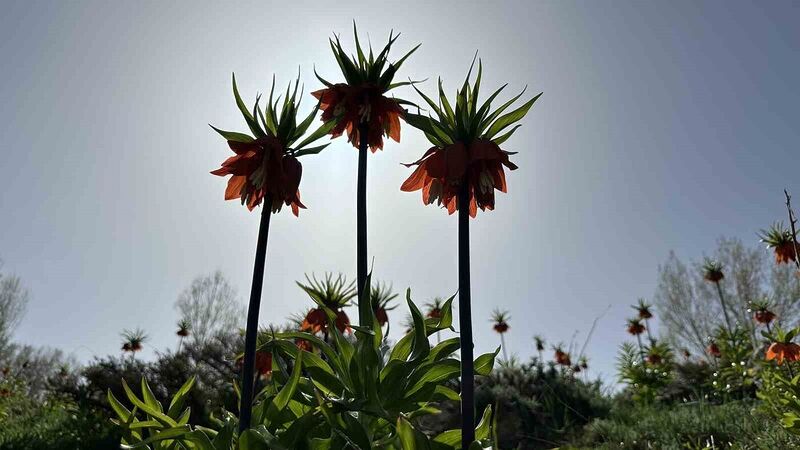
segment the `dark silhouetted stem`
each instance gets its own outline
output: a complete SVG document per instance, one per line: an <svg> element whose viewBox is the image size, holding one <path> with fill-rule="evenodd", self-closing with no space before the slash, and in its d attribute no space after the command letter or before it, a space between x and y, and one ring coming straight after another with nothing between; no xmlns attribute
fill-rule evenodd
<svg viewBox="0 0 800 450"><path fill-rule="evenodd" d="M717 289L720 301L722 307L727 328L732 340L733 336L731 324L728 313L727 307L721 287L719 281L715 282Z"/></svg>
<svg viewBox="0 0 800 450"><path fill-rule="evenodd" d="M645 327L651 346L655 343L655 341L652 336L649 323L649 319L645 319Z"/></svg>
<svg viewBox="0 0 800 450"><path fill-rule="evenodd" d="M642 345L640 334L636 334L638 344L639 348L640 357L643 363L644 363L644 353L645 355L644 349Z"/></svg>
<svg viewBox="0 0 800 450"><path fill-rule="evenodd" d="M474 396L474 373L473 346L471 314L469 234L469 193L467 184L463 183L458 195L457 203L458 207L458 240L459 280L459 313L461 360L461 409L462 421L461 425L462 437L462 450L467 450L469 446L474 440L475 413Z"/></svg>
<svg viewBox="0 0 800 450"><path fill-rule="evenodd" d="M360 139L358 153L357 192L357 292L359 304L367 298L370 293L363 293L366 281L368 268L367 235L367 166L368 144L368 127L366 123L362 123L359 127L359 135ZM359 317L359 322L361 325L366 318Z"/></svg>
<svg viewBox="0 0 800 450"><path fill-rule="evenodd" d="M254 372L260 304L264 274L266 253L272 202L268 194L263 201L261 217L257 241L253 275L246 327L244 356L241 383L241 396L239 429L240 433L250 427L254 386Z"/></svg>

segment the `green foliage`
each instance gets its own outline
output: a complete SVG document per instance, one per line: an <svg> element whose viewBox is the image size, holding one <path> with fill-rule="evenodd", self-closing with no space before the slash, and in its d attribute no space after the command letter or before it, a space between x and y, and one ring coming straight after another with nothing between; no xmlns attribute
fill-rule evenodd
<svg viewBox="0 0 800 450"><path fill-rule="evenodd" d="M393 63L388 63L388 59L391 48L400 35L390 32L388 42L376 57L373 53L371 44L368 49L368 54L365 54L359 40L355 22L353 28L357 54L352 57L344 50L338 36L329 40L332 51L348 86L370 85L377 86L384 93L396 87L412 84L412 81L392 83L397 72L405 60L419 48L420 44L414 47L401 58ZM326 87L330 88L334 85L315 73L317 77Z"/></svg>
<svg viewBox="0 0 800 450"><path fill-rule="evenodd" d="M701 402L671 406L636 406L630 405L615 409L610 418L594 420L576 440L573 448L632 450L659 449L664 450L707 449L757 449L764 450L798 448L800 439L782 430L778 424L769 417L756 411L757 404L751 400L734 401L719 405Z"/></svg>
<svg viewBox="0 0 800 450"><path fill-rule="evenodd" d="M622 344L617 362L620 380L626 383L634 401L643 404L650 404L661 398L663 389L670 383L672 376L672 360L671 353L668 348L658 347L657 351L662 354L659 361L653 361L648 358L633 344L627 342Z"/></svg>
<svg viewBox="0 0 800 450"><path fill-rule="evenodd" d="M356 291L354 286L354 282L347 283L345 277L340 273L335 279L331 273L326 273L324 280L319 280L312 274L311 278L306 274L305 276L307 284L296 282L297 286L301 288L319 307L327 307L333 309L343 308L350 305L352 299L356 297Z"/></svg>
<svg viewBox="0 0 800 450"><path fill-rule="evenodd" d="M119 441L119 436L103 416L94 410L80 406L66 396L50 394L35 398L28 394L28 388L24 380L12 378L1 378L0 383L0 448L7 450L102 450L114 448Z"/></svg>
<svg viewBox="0 0 800 450"><path fill-rule="evenodd" d="M778 423L786 429L794 434L800 435L800 399L800 375L792 376L789 367L780 367L774 364L767 364L761 373L761 385L757 393L758 398L762 400L761 409L777 419Z"/></svg>
<svg viewBox="0 0 800 450"><path fill-rule="evenodd" d="M785 358L780 365L774 360L768 361L764 360L761 364L760 381L757 397L762 400L761 410L776 418L783 427L794 434L800 435L800 366L790 358ZM791 342L800 331L800 327L794 328L786 332L778 326L773 333L764 332L763 335L771 342L781 345L794 346Z"/></svg>
<svg viewBox="0 0 800 450"><path fill-rule="evenodd" d="M583 426L594 418L607 416L611 406L610 400L601 392L600 382L587 382L573 376L569 371L561 370L552 364L544 365L534 358L529 363L521 364L513 362L502 364L488 376L476 378L476 405L478 409L491 405L496 406L496 411L498 448L515 449L552 448L570 440L573 435L581 432ZM459 402L446 401L438 406L443 412L438 415L427 416L420 421L421 428L434 433L458 425L460 419Z"/></svg>
<svg viewBox="0 0 800 450"><path fill-rule="evenodd" d="M714 397L715 389L712 384L713 380L714 367L704 360L688 360L675 364L673 368L673 376L669 383L665 386L661 392L661 401L668 404L683 403L691 401L698 401L707 400Z"/></svg>
<svg viewBox="0 0 800 450"><path fill-rule="evenodd" d="M140 395L123 383L124 394L131 407L126 407L110 390L108 396L124 435L124 444L137 448L161 449L172 448L197 449L371 449L422 449L439 450L457 448L450 443L460 441L459 430L449 430L431 438L416 427L414 421L420 417L438 412L432 405L437 401L458 399L457 393L444 385L458 377L460 362L452 356L458 348L458 339L449 339L431 348L428 336L452 326L452 297L443 305L441 318L425 319L411 300L409 291L406 299L414 320L414 329L387 351L381 329L369 304L361 305L362 326L354 326L356 340L347 339L334 325L336 312L322 305L330 323L331 343L305 332L265 333L260 338L259 352L271 352L274 364L270 380L256 396L253 409L252 429L236 437L237 421L235 415L227 413L211 427L202 427L189 424L191 411L182 407L195 380L188 381L170 401L168 408L156 398L147 382L143 378ZM476 433L482 445L490 445L491 408L486 408ZM475 364L477 374L487 375L491 370L496 352L478 357ZM312 342L315 352L302 351L294 343L297 338Z"/></svg>
<svg viewBox="0 0 800 450"><path fill-rule="evenodd" d="M65 383L55 388L60 392L67 394L80 405L111 413L106 396L109 390L118 398L125 398L122 380L131 385L137 385L143 377L147 379L156 398L163 402L168 402L170 393L176 392L189 377L196 377L196 386L185 400L192 409L193 422L202 425L210 425L212 413L236 406L236 397L230 381L236 377L236 367L231 357L241 351L242 344L240 335L231 333L222 335L203 343L190 343L177 353L167 352L159 355L157 359L151 362L145 362L124 358L109 357L95 360L81 371L82 379L80 383Z"/></svg>
<svg viewBox="0 0 800 450"><path fill-rule="evenodd" d="M502 91L506 85L498 88L480 107L478 102L482 73L482 65L480 61L476 79L470 84L470 78L474 65L474 61L460 90L456 92L455 108L452 107L443 90L441 78L438 83L439 101L435 102L412 85L436 114L436 118L418 114L406 113L405 120L412 126L424 132L429 141L437 147L443 147L458 142L469 143L480 138L492 140L498 145L506 141L520 125L513 126L510 130L498 137L498 134L522 119L538 98L542 95L541 93L511 112L501 115L504 111L523 95L525 90L492 112L491 103Z"/></svg>
<svg viewBox="0 0 800 450"><path fill-rule="evenodd" d="M737 398L754 397L757 368L754 363L754 353L752 341L748 334L748 330L737 325L730 334L724 327L720 327L715 337L715 341L719 347L721 356L714 361L715 367L712 384L716 390L716 394L724 399L729 398Z"/></svg>
<svg viewBox="0 0 800 450"><path fill-rule="evenodd" d="M333 128L335 122L324 124L301 141L297 143L307 132L319 108L318 104L307 117L298 123L297 117L302 98L302 91L298 98L299 73L293 87L289 82L281 107L280 95L273 101L275 86L274 76L267 104L263 110L259 106L261 95L257 96L252 111L246 106L239 93L235 77L232 77L233 92L238 107L254 137L244 133L226 131L210 126L228 141L248 143L260 138L270 137L277 138L286 148L288 153L297 157L305 155L318 153L330 144L309 148L305 147L324 136Z"/></svg>

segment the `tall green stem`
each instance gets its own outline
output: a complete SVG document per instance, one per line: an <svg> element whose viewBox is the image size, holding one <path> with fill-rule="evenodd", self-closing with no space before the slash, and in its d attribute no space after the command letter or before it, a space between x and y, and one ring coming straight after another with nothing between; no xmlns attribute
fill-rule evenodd
<svg viewBox="0 0 800 450"><path fill-rule="evenodd" d="M461 363L461 412L462 450L467 450L469 446L474 440L475 413L474 396L474 376L473 343L471 317L469 234L469 187L465 181L460 188L457 201L458 207L458 246L459 276L459 312Z"/></svg>
<svg viewBox="0 0 800 450"><path fill-rule="evenodd" d="M717 289L720 301L723 311L726 324L728 331L731 336L733 335L731 324L728 313L727 307L721 287L719 281L715 282Z"/></svg>
<svg viewBox="0 0 800 450"><path fill-rule="evenodd" d="M506 346L504 338L504 333L500 333L501 342L501 346L503 351L504 362L508 362L508 358Z"/></svg>
<svg viewBox="0 0 800 450"><path fill-rule="evenodd" d="M368 133L369 129L367 123L363 123L359 125L359 138L357 184L357 292L359 304L363 301L367 301L369 294L364 292L368 269L367 234L367 167L368 145ZM359 323L363 323L364 318L359 317Z"/></svg>
<svg viewBox="0 0 800 450"><path fill-rule="evenodd" d="M268 194L263 201L262 210L257 241L253 275L248 310L245 339L244 357L241 384L241 396L239 429L240 433L250 427L254 386L255 355L256 351L259 312L263 281L272 202Z"/></svg>

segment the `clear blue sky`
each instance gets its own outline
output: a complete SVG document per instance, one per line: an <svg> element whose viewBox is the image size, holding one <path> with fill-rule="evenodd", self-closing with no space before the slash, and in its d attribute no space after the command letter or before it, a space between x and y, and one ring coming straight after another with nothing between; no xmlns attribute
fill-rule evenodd
<svg viewBox="0 0 800 450"><path fill-rule="evenodd" d="M391 28L403 32L396 49L424 44L404 66L400 77L429 78L422 88L430 93L439 74L451 92L460 83L476 49L485 64L484 84L545 93L507 145L520 169L509 175L510 194L498 196L497 209L473 220L472 271L477 351L488 351L498 343L487 319L494 306L511 310L510 351L530 356L534 332L567 343L577 329L581 343L594 318L611 305L588 349L594 371L610 378L631 302L653 293L658 265L673 248L682 257L697 257L722 234L755 242L756 230L783 216L781 189L790 187L800 199L798 105L800 101L800 2L437 2L433 3L263 2L228 4L189 2L3 2L0 20L0 142L3 175L0 179L0 257L32 290L32 303L16 337L21 342L59 347L83 360L118 351L120 329L141 326L153 337L148 349L174 347L175 297L197 275L221 268L244 298L248 295L258 215L222 198L225 180L207 174L229 155L225 144L206 124L244 130L230 92L230 73L235 71L247 99L266 89L273 72L283 84L301 68L307 91L318 87L311 65L330 80L339 79L326 39L339 31L349 45L352 19L380 45ZM304 160L303 199L309 208L298 219L285 212L275 218L271 229L262 322L277 321L311 304L293 283L306 272L355 271L355 151L339 139L320 156ZM418 193L401 193L398 188L410 171L398 164L416 159L428 147L420 133L404 125L401 141L370 157L369 190L370 248L377 276L402 290L410 285L418 302L456 291L456 219L441 210L422 206Z"/></svg>

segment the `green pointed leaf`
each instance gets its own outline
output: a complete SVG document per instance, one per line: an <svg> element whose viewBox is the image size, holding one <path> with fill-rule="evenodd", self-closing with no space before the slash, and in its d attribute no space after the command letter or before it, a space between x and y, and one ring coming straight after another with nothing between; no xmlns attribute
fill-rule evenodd
<svg viewBox="0 0 800 450"><path fill-rule="evenodd" d="M408 420L402 416L399 416L397 423L397 433L400 439L401 446L402 450L429 450L430 446L427 437L418 430L416 430Z"/></svg>
<svg viewBox="0 0 800 450"><path fill-rule="evenodd" d="M316 130L311 134L304 139L301 143L295 146L295 150L298 150L328 134L336 125L336 120L332 120L325 123Z"/></svg>
<svg viewBox="0 0 800 450"><path fill-rule="evenodd" d="M120 444L120 448L125 449L147 448L151 444L166 440L171 440L185 436L191 429L187 424L186 426L166 428L160 431L156 434L133 445Z"/></svg>
<svg viewBox="0 0 800 450"><path fill-rule="evenodd" d="M146 421L135 422L130 424L129 428L132 429L151 428L155 428L159 429L164 428L160 422L153 420L148 420Z"/></svg>
<svg viewBox="0 0 800 450"><path fill-rule="evenodd" d="M517 129L521 127L521 124L516 124L511 130L504 134L496 138L492 139L498 146L505 142Z"/></svg>
<svg viewBox="0 0 800 450"><path fill-rule="evenodd" d="M318 111L320 103L318 102L314 109L312 111L297 127L293 135L287 145L290 145L298 139L302 137L306 132L315 118Z"/></svg>
<svg viewBox="0 0 800 450"><path fill-rule="evenodd" d="M460 348L460 337L455 337L444 340L432 348L428 358L432 362L438 361L450 356Z"/></svg>
<svg viewBox="0 0 800 450"><path fill-rule="evenodd" d="M107 389L107 397L110 405L114 411L117 415L123 422L128 420L131 415L131 411L129 410L117 400L115 396L112 394L111 389Z"/></svg>
<svg viewBox="0 0 800 450"><path fill-rule="evenodd" d="M481 441L490 438L491 434L491 429L490 424L492 423L491 419L492 415L492 406L487 406L484 410L482 417L478 425L475 430L475 437L477 441Z"/></svg>
<svg viewBox="0 0 800 450"><path fill-rule="evenodd" d="M436 436L433 440L434 442L441 443L454 448L458 448L461 443L461 429L452 429L443 432Z"/></svg>
<svg viewBox="0 0 800 450"><path fill-rule="evenodd" d="M177 418L179 412L183 406L185 402L185 398L189 392L192 388L195 382L195 377L193 376L187 380L173 397L172 399L167 413L170 417Z"/></svg>
<svg viewBox="0 0 800 450"><path fill-rule="evenodd" d="M122 379L122 386L129 400L137 407L160 422L170 427L174 427L178 424L173 419L147 404L138 398L128 386L124 379Z"/></svg>
<svg viewBox="0 0 800 450"><path fill-rule="evenodd" d="M423 93L413 84L412 87L426 102L441 120L443 116L442 111L438 106L436 102L435 102Z"/></svg>
<svg viewBox="0 0 800 450"><path fill-rule="evenodd" d="M483 376L488 376L492 371L495 359L500 350L499 346L494 352L481 355L475 359L474 364L474 369L476 374Z"/></svg>
<svg viewBox="0 0 800 450"><path fill-rule="evenodd" d="M411 360L416 360L424 358L430 353L430 345L427 337L425 323L422 314L411 299L411 291L409 287L406 294L407 301L412 317L414 323L414 327L412 331L413 339L411 356Z"/></svg>
<svg viewBox="0 0 800 450"><path fill-rule="evenodd" d="M408 57L412 55L422 44L418 44L397 61L391 65L395 68L395 70L399 70L400 67Z"/></svg>
<svg viewBox="0 0 800 450"><path fill-rule="evenodd" d="M141 382L141 387L143 398L146 404L151 407L159 411L160 412L164 412L161 403L157 400L152 391L149 385L144 377L142 377Z"/></svg>
<svg viewBox="0 0 800 450"><path fill-rule="evenodd" d="M274 397L270 406L270 411L273 415L283 411L296 391L302 371L302 364L304 352L299 352L297 358L294 362L294 367L289 380L281 389L279 393Z"/></svg>
<svg viewBox="0 0 800 450"><path fill-rule="evenodd" d="M324 144L324 145L306 148L295 152L294 155L295 157L299 157L307 155L315 154L319 154L322 150L329 146L331 144Z"/></svg>
<svg viewBox="0 0 800 450"><path fill-rule="evenodd" d="M469 107L471 116L474 117L477 110L477 100L479 93L482 75L482 63L479 59L479 67L477 76L475 81L470 100L470 105Z"/></svg>
<svg viewBox="0 0 800 450"><path fill-rule="evenodd" d="M217 128L212 125L208 125L228 141L238 142L243 143L249 143L254 141L254 138L246 134L235 132L225 131Z"/></svg>
<svg viewBox="0 0 800 450"><path fill-rule="evenodd" d="M418 391L427 385L432 384L438 384L457 377L460 373L460 361L453 359L444 359L425 367L424 371L420 370L421 374L414 377L413 384L407 389L405 397L410 398Z"/></svg>
<svg viewBox="0 0 800 450"><path fill-rule="evenodd" d="M491 124L485 135L489 139L493 138L499 131L501 131L508 126L522 119L527 113L537 99L541 97L542 93L540 93L517 109L500 117Z"/></svg>
<svg viewBox="0 0 800 450"><path fill-rule="evenodd" d="M458 393L452 389L438 384L435 388L433 396L432 401L448 400L457 402L460 401L460 397Z"/></svg>
<svg viewBox="0 0 800 450"><path fill-rule="evenodd" d="M353 30L355 42L358 58L359 64L363 67L366 63L366 59L363 52L359 41L356 24L354 19L353 24Z"/></svg>
<svg viewBox="0 0 800 450"><path fill-rule="evenodd" d="M239 93L238 88L236 83L235 74L233 74L232 77L233 90L236 103L244 118L248 126L253 134L258 137L266 137L260 128L260 127L253 116L244 103Z"/></svg>

